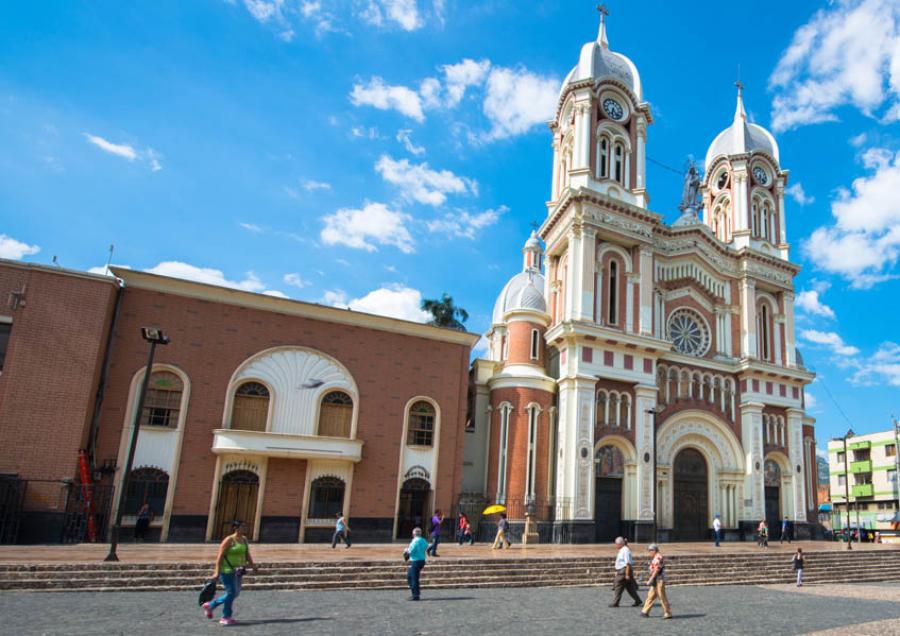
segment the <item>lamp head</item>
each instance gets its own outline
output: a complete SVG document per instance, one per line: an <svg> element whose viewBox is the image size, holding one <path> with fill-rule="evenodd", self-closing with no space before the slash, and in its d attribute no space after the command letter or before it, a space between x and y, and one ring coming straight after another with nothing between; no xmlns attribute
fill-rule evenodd
<svg viewBox="0 0 900 636"><path fill-rule="evenodd" d="M160 345L167 345L170 341L169 337L160 329L153 327L141 327L141 334L144 340L148 342Z"/></svg>

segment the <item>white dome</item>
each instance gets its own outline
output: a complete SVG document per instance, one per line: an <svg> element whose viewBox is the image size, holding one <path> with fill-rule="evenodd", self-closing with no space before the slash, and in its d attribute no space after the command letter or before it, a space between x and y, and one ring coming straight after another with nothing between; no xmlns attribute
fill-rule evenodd
<svg viewBox="0 0 900 636"><path fill-rule="evenodd" d="M708 149L705 160L705 169L708 170L713 161L718 157L751 153L755 151L762 151L772 156L775 160L779 162L779 151L777 143L771 133L761 126L747 122L742 99L742 92L739 88L737 106L733 123L716 137Z"/></svg>
<svg viewBox="0 0 900 636"><path fill-rule="evenodd" d="M531 310L546 313L547 309L543 293L544 279L542 275L533 268L519 273L512 277L502 290L495 304L493 314L493 324L502 323L506 313L516 310Z"/></svg>
<svg viewBox="0 0 900 636"><path fill-rule="evenodd" d="M638 102L643 101L640 77L635 64L626 56L610 50L605 31L605 24L602 20L597 41L586 43L582 48L578 65L571 70L564 81L561 89L560 96L569 84L589 79L599 80L605 78L613 78L625 84L634 94Z"/></svg>

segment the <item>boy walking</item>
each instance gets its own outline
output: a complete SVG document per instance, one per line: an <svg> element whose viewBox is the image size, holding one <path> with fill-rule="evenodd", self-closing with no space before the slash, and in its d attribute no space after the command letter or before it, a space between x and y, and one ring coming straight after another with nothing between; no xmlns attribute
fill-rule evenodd
<svg viewBox="0 0 900 636"><path fill-rule="evenodd" d="M335 548L339 540L341 540L346 544L346 548L350 548L351 544L349 538L350 529L342 513L336 513L336 519L335 530L332 541L332 549Z"/></svg>

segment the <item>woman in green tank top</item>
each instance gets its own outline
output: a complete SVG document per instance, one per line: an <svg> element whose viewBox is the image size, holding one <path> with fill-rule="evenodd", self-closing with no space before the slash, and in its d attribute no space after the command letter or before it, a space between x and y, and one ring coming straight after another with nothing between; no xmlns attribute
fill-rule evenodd
<svg viewBox="0 0 900 636"><path fill-rule="evenodd" d="M224 625L233 625L237 622L232 617L234 599L239 595L244 568L248 563L257 572L257 567L251 558L248 542L243 530L242 523L235 520L232 524L232 533L221 542L217 555L213 574L213 578L219 578L224 588L224 594L218 598L202 605L204 612L208 619L212 619L214 610L218 605L223 605L223 617L219 622Z"/></svg>

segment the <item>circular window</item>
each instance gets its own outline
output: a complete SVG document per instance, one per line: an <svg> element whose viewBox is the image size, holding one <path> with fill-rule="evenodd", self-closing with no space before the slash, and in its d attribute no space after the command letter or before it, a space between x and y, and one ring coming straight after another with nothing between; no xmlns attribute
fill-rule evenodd
<svg viewBox="0 0 900 636"><path fill-rule="evenodd" d="M679 353L696 356L702 356L706 354L710 345L710 332L705 322L696 312L686 309L680 309L672 313L669 318L667 330L668 338Z"/></svg>
<svg viewBox="0 0 900 636"><path fill-rule="evenodd" d="M760 185L765 186L768 182L768 175L765 169L761 165L757 165L753 167L752 171L755 181Z"/></svg>

